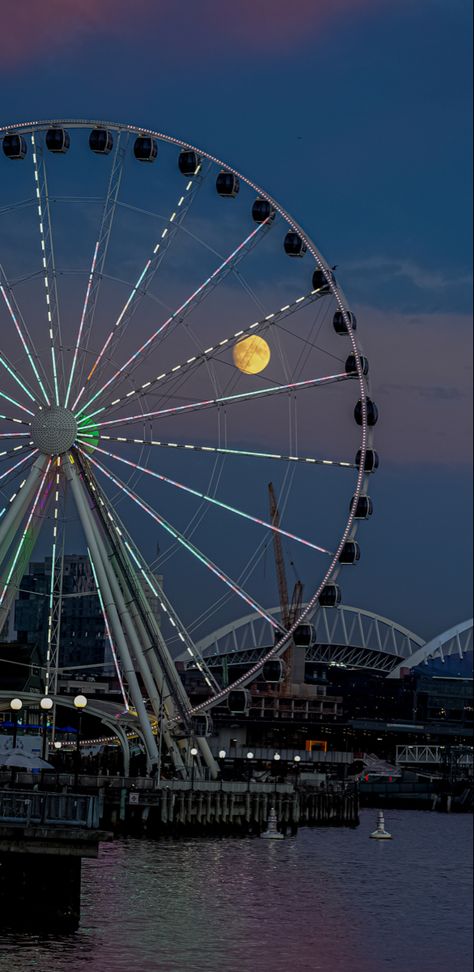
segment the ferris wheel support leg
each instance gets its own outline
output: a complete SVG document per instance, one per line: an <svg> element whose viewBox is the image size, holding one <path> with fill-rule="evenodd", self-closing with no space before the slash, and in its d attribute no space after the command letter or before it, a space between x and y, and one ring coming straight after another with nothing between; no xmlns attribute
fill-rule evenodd
<svg viewBox="0 0 474 972"><path fill-rule="evenodd" d="M154 714L159 722L161 718L162 701L162 693L168 691L167 684L160 670L160 681L157 683L153 676L144 653L138 634L137 629L126 603L111 560L104 551L105 568L119 616L125 630L146 689ZM181 761L174 742L167 731L167 741L177 764L176 768L180 770L184 769L184 764L180 767Z"/></svg>
<svg viewBox="0 0 474 972"><path fill-rule="evenodd" d="M33 499L36 489L48 462L48 457L40 455L34 462L24 486L17 494L15 498L12 502L4 518L1 522L0 531L0 565L2 564L6 556L30 503Z"/></svg>
<svg viewBox="0 0 474 972"><path fill-rule="evenodd" d="M171 700L170 691L155 653L149 639L144 625L136 606L133 601L127 604L130 611L143 647L144 658L148 660L152 674L157 685L160 699L160 709L157 717L165 745L172 758L174 767L183 778L187 778L188 774L185 762L182 757L179 744L173 737L166 725L165 717L173 718L176 713L167 711Z"/></svg>
<svg viewBox="0 0 474 972"><path fill-rule="evenodd" d="M140 724L145 740L148 760L151 765L156 765L158 761L158 752L156 742L142 698L142 694L126 640L113 594L110 585L103 555L98 543L96 525L92 517L75 464L65 461L63 468L67 479L70 481L73 495L83 530L90 550L101 588L105 609L116 643L123 666L125 676L129 686L133 704L138 714Z"/></svg>

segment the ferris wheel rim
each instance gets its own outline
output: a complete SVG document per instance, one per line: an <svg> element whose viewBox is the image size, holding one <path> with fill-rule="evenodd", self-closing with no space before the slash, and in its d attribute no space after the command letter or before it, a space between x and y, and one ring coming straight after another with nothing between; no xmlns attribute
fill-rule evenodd
<svg viewBox="0 0 474 972"><path fill-rule="evenodd" d="M0 126L0 136L12 133L33 133L49 127L68 126L77 129L104 127L114 132L125 132L129 135L141 135L156 139L179 148L196 152L213 164L221 167L234 175L262 198L268 201L291 229L300 235L317 265L324 273L330 290L345 320L356 363L361 407L361 443L359 467L354 495L356 503L369 479L365 467L365 456L367 448L372 440L372 432L367 421L367 405L369 382L363 374L360 360L361 350L360 342L356 341L347 313L348 304L341 287L333 281L329 266L311 238L303 228L277 200L258 184L235 168L208 151L180 138L145 127L125 123L93 119L60 118L56 119L45 119ZM296 628L318 604L319 595L326 584L337 577L340 567L339 557L347 539L355 536L357 525L355 517L355 503L353 503L346 525L331 563L315 593L308 601L304 611L300 617L286 633L247 675L237 680L222 692L191 710L196 713L217 704L233 689L252 681L261 669L265 661L282 654L290 642Z"/></svg>

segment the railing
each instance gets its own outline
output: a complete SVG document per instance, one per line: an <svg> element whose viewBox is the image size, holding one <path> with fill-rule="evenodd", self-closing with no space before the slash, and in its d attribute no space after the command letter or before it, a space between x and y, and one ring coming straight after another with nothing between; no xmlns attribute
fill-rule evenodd
<svg viewBox="0 0 474 972"><path fill-rule="evenodd" d="M27 826L38 824L48 826L79 827L87 829L98 828L99 824L99 809L97 797L86 795L46 793L30 791L0 791L0 824L13 824Z"/></svg>

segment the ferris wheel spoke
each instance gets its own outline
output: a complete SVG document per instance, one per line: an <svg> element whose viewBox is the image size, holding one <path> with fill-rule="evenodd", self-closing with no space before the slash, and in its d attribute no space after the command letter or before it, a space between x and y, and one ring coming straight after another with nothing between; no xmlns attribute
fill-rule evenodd
<svg viewBox="0 0 474 972"><path fill-rule="evenodd" d="M324 387L330 384L352 380L353 376L345 372L337 374L280 385L270 386L250 391L186 404L124 417L94 423L95 426L102 428L107 426L128 424L154 417L159 417L198 411L206 408L239 403L270 395L287 393L314 387ZM81 426L90 421L90 416L84 416L78 423L78 434L81 434Z"/></svg>
<svg viewBox="0 0 474 972"><path fill-rule="evenodd" d="M0 264L0 290L6 306L14 325L34 375L46 402L49 406L50 401L39 372L35 359L39 361L39 357L35 350L27 328L18 306L11 286L8 281L3 267Z"/></svg>
<svg viewBox="0 0 474 972"><path fill-rule="evenodd" d="M19 543L15 553L0 594L0 609L1 609L19 558L26 541L34 517L39 503L44 493L44 499L46 495L44 488L51 466L51 460L49 460L41 480L40 485L37 491Z"/></svg>
<svg viewBox="0 0 474 972"><path fill-rule="evenodd" d="M59 407L60 401L59 380L57 354L57 350L62 347L61 328L57 284L57 278L50 209L46 165L42 149L37 143L36 135L33 131L31 138L37 208L39 220L39 232L41 248L42 271L46 304L46 310L55 403Z"/></svg>
<svg viewBox="0 0 474 972"><path fill-rule="evenodd" d="M29 426L32 424L25 419L22 419L8 415L0 414L0 420L2 420L24 426ZM30 433L18 433L26 435Z"/></svg>
<svg viewBox="0 0 474 972"><path fill-rule="evenodd" d="M30 442L28 444L24 443L16 446L10 449L0 451L0 461L3 463L7 457L15 455L27 448L31 447L34 443Z"/></svg>
<svg viewBox="0 0 474 972"><path fill-rule="evenodd" d="M143 383L123 396L115 399L109 404L87 414L91 418L113 407L115 412L117 406L133 397L138 399L149 394L156 385L174 378L179 374L184 374L205 362L226 351L248 335L264 331L278 324L281 320L290 316L314 301L320 299L321 295L318 291L311 291L276 311L267 315L248 326L237 331L208 348L203 352L196 355L151 379Z"/></svg>
<svg viewBox="0 0 474 972"><path fill-rule="evenodd" d="M15 406L23 412L33 417L34 417L35 413L25 406L20 403L15 399L0 390L0 397L4 399Z"/></svg>
<svg viewBox="0 0 474 972"><path fill-rule="evenodd" d="M125 145L121 139L122 132L118 134L109 182L103 207L101 223L97 240L94 249L79 327L65 399L65 407L67 407L73 384L80 349L87 350L93 326L100 288L112 230L123 173L129 139L129 134L125 139ZM79 380L81 382L84 368L84 356L81 363Z"/></svg>
<svg viewBox="0 0 474 972"><path fill-rule="evenodd" d="M90 463L97 468L116 486L130 498L182 546L209 570L267 621L275 630L280 630L280 625L254 600L235 582L207 557L181 533L159 514L154 509L100 463L90 457L86 457Z"/></svg>
<svg viewBox="0 0 474 972"><path fill-rule="evenodd" d="M120 341L130 321L137 310L142 300L148 293L151 285L176 235L191 206L196 194L202 183L201 172L203 164L199 163L193 178L189 179L174 208L166 220L159 239L155 243L151 253L140 272L94 364L88 377L88 381L100 375L104 361L103 357L106 350L110 353L110 349ZM74 404L74 408L80 399L80 394Z"/></svg>
<svg viewBox="0 0 474 972"><path fill-rule="evenodd" d="M33 450L12 466L2 474L0 476L0 480L4 479L16 470L35 455L39 452L37 449Z"/></svg>
<svg viewBox="0 0 474 972"><path fill-rule="evenodd" d="M218 690L219 686L185 626L179 617L170 601L166 596L160 582L153 573L136 546L123 522L114 509L113 516L108 512L112 525L118 536L118 541L124 544L142 579L144 591L147 587L159 602L161 609L168 618L171 625L176 632L179 639L194 660L201 671L205 680L211 689ZM90 480L91 490L96 494L99 489L97 481ZM84 472L87 477L87 469L84 465ZM99 502L101 500L99 491Z"/></svg>
<svg viewBox="0 0 474 972"><path fill-rule="evenodd" d="M224 277L235 265L255 244L258 238L262 237L264 229L268 229L271 221L267 220L258 225L229 255L213 272L150 336L91 398L79 410L77 414L80 415L113 384L123 377L129 376L136 366L137 360L143 353L148 351L164 331L172 325L183 320L187 315ZM112 331L99 354L103 356L111 339ZM99 360L97 357L87 380L91 379Z"/></svg>
<svg viewBox="0 0 474 972"><path fill-rule="evenodd" d="M113 459L178 489L221 509L239 516L275 533L302 544L320 553L332 555L330 551L310 541L252 515L240 509L217 499L147 468L109 451L96 446L94 451ZM87 458L87 454L80 448L81 453Z"/></svg>

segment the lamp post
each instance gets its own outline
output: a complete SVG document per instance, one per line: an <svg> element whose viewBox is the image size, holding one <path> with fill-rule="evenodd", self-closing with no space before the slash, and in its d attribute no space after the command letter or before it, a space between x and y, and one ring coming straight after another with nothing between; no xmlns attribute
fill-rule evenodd
<svg viewBox="0 0 474 972"><path fill-rule="evenodd" d="M48 723L48 712L50 712L53 707L53 700L45 695L40 701L40 707L42 711L42 757L45 761L47 757Z"/></svg>
<svg viewBox="0 0 474 972"><path fill-rule="evenodd" d="M294 760L294 761L296 768L296 787L298 784L301 758L299 755L295 755Z"/></svg>
<svg viewBox="0 0 474 972"><path fill-rule="evenodd" d="M18 698L15 698L10 701L10 708L12 712L13 720L13 744L12 749L14 750L16 747L17 738L18 722L18 715L21 710L23 706L22 700Z"/></svg>
<svg viewBox="0 0 474 972"><path fill-rule="evenodd" d="M190 749L190 754L192 758L192 762L191 785L191 790L195 789L194 788L195 766L195 760L198 754L198 749L194 747Z"/></svg>
<svg viewBox="0 0 474 972"><path fill-rule="evenodd" d="M82 723L82 714L87 705L87 699L84 695L80 694L74 698L74 705L78 714L78 724L76 741L75 764L75 773L74 786L77 791L80 766L80 743Z"/></svg>

